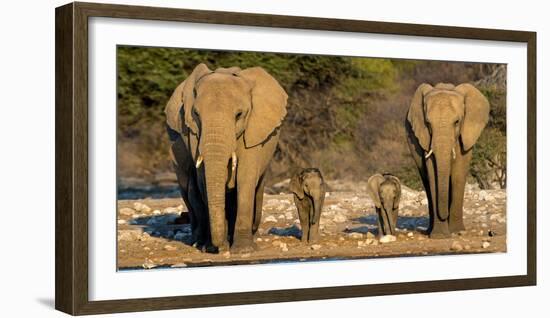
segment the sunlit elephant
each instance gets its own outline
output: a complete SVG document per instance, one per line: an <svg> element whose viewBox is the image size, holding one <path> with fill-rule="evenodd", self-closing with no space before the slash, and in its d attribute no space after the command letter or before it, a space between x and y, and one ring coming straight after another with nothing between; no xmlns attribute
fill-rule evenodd
<svg viewBox="0 0 550 318"><path fill-rule="evenodd" d="M301 241L305 243L312 243L319 240L319 223L325 196L326 186L320 171L315 168L308 168L294 175L289 184L289 189L294 195L294 199L297 209L302 231Z"/></svg>
<svg viewBox="0 0 550 318"><path fill-rule="evenodd" d="M260 222L266 170L274 153L279 137L279 129L286 115L287 95L275 79L259 66L243 70L236 67L211 71L205 64L201 64L176 88L165 109L169 134L172 141L172 154L183 198L190 211L194 240L209 247L206 251L214 252L228 249L230 244L232 252L249 251L254 248L253 236Z"/></svg>
<svg viewBox="0 0 550 318"><path fill-rule="evenodd" d="M406 121L409 148L420 173L427 196L430 216L430 226L428 231L433 238L447 237L452 233L461 231L465 229L463 221L463 202L465 185L472 153L472 148L478 139L488 121L490 108L488 101L479 90L470 84L453 85L440 83L433 87L428 84L423 84L418 87L411 102Z"/></svg>
<svg viewBox="0 0 550 318"><path fill-rule="evenodd" d="M368 192L375 205L376 210L378 217L378 235L396 235L395 231L398 215L400 196L401 198L401 186L398 178L388 173L376 174L370 177L367 182L368 188Z"/></svg>

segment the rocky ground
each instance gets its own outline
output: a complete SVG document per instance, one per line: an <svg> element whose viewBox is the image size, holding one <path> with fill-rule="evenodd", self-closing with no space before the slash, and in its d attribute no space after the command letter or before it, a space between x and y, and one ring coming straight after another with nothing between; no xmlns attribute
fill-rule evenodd
<svg viewBox="0 0 550 318"><path fill-rule="evenodd" d="M189 224L174 224L174 220L186 209L181 200L176 198L129 200L118 200L118 266L120 270L166 267L179 267L297 261L429 255L498 252L506 252L506 190L480 190L468 185L465 196L464 216L466 231L445 239L429 239L425 232L428 226L427 203L425 194L403 187L397 227L398 235L394 237L377 238L377 219L372 202L366 191L366 182L328 181L330 190L327 194L320 222L322 240L315 245L305 245L300 242L300 226L292 195L286 192L287 180L272 187L265 196L261 226L255 238L259 250L252 253L240 254L209 254L201 252L189 244L191 234Z"/></svg>

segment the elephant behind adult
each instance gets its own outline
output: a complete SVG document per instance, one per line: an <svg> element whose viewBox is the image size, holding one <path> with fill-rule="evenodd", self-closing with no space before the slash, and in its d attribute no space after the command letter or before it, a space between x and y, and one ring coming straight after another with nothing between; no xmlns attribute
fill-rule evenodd
<svg viewBox="0 0 550 318"><path fill-rule="evenodd" d="M188 179L186 184L196 185L197 190L188 201L197 202L199 209L190 214L201 216L207 215L207 218L195 217L196 227L209 233L211 244L219 249L227 249L231 242L231 249L235 251L250 250L254 245L252 237L260 222L266 170L273 155L279 138L279 128L286 114L287 94L274 78L259 66L243 70L236 67L226 69L222 68L212 71L204 64L199 64L190 76L176 88L165 109L170 135L177 134L183 145L181 152L186 152L188 162L184 162L182 171L177 171L178 179ZM226 214L236 214L234 220ZM196 208L191 204L190 210Z"/></svg>
<svg viewBox="0 0 550 318"><path fill-rule="evenodd" d="M479 90L470 84L462 84L457 86L441 83L433 87L428 84L423 84L418 87L411 102L406 121L407 138L412 155L420 173L427 196L430 216L430 226L428 230L431 237L445 237L465 229L463 221L463 205L464 191L470 163L472 156L472 149L487 123L489 116L490 106L487 100Z"/></svg>

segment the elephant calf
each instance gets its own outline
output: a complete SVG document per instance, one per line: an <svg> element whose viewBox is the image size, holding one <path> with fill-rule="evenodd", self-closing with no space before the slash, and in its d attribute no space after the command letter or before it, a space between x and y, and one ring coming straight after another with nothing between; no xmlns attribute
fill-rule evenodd
<svg viewBox="0 0 550 318"><path fill-rule="evenodd" d="M294 200L297 208L302 230L302 235L301 240L305 243L310 243L318 241L319 237L319 222L326 191L324 181L320 171L315 168L309 168L303 170L295 175L291 180L289 185L290 191L294 193Z"/></svg>
<svg viewBox="0 0 550 318"><path fill-rule="evenodd" d="M400 182L398 178L388 173L382 174L375 174L368 179L368 191L370 196L374 202L378 218L378 225L379 235L395 235L395 229L397 221L399 204L401 193L401 189Z"/></svg>

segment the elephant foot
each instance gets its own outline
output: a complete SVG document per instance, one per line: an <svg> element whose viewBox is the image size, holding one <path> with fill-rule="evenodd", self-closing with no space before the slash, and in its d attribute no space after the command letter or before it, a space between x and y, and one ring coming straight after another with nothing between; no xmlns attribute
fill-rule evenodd
<svg viewBox="0 0 550 318"><path fill-rule="evenodd" d="M464 231L465 231L465 227L462 221L460 222L450 222L449 225L449 231L452 233L458 233Z"/></svg>
<svg viewBox="0 0 550 318"><path fill-rule="evenodd" d="M252 239L248 240L244 240L240 239L242 240L235 240L232 246L231 247L231 253L241 253L241 254L245 253L249 253L253 252L257 250L257 246L255 242Z"/></svg>

